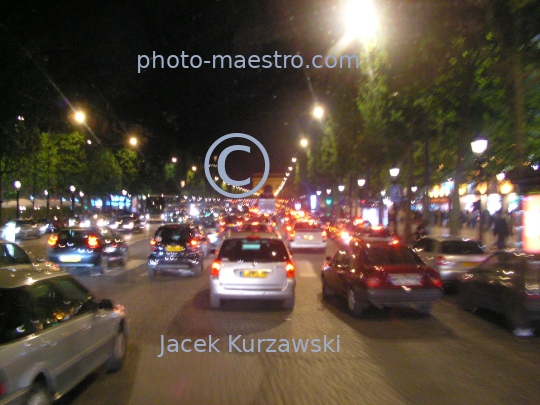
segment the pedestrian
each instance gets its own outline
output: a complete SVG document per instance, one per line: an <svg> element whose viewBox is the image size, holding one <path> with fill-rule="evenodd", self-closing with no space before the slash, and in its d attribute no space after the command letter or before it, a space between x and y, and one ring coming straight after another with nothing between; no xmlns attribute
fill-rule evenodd
<svg viewBox="0 0 540 405"><path fill-rule="evenodd" d="M503 211L498 211L496 219L494 223L493 233L497 238L496 245L498 249L503 249L506 244L506 240L510 232L509 226L507 221L502 212Z"/></svg>

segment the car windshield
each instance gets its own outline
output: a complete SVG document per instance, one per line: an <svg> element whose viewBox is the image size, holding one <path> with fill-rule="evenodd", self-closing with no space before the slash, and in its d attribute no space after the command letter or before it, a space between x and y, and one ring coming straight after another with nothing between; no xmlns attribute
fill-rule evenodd
<svg viewBox="0 0 540 405"><path fill-rule="evenodd" d="M484 252L477 242L471 241L445 241L441 243L441 253L451 255L464 255L483 254Z"/></svg>
<svg viewBox="0 0 540 405"><path fill-rule="evenodd" d="M190 228L180 227L164 227L166 228L161 228L156 232L155 239L157 242L165 244L185 244L193 237L193 233Z"/></svg>
<svg viewBox="0 0 540 405"><path fill-rule="evenodd" d="M372 265L422 265L423 263L420 258L413 253L408 247L404 246L389 245L387 246L371 246L363 250L365 254L365 258L366 262Z"/></svg>
<svg viewBox="0 0 540 405"><path fill-rule="evenodd" d="M283 262L289 260L289 255L282 241L278 239L231 239L225 240L219 252L218 260L238 261L259 262Z"/></svg>

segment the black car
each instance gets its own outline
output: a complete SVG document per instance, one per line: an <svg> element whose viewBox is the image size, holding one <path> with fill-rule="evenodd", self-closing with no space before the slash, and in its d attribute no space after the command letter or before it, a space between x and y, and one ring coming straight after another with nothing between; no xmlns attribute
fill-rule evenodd
<svg viewBox="0 0 540 405"><path fill-rule="evenodd" d="M128 247L124 238L120 235L107 228L95 228L67 227L52 235L48 241L47 259L63 268L78 267L87 267L92 269L92 275L98 275L107 272L110 262L117 262L123 265L127 264L129 255L128 251Z"/></svg>
<svg viewBox="0 0 540 405"><path fill-rule="evenodd" d="M207 251L207 238L199 232L198 226L191 224L168 224L159 227L151 241L151 252L148 258L148 272L150 276L154 276L158 270L182 274L187 273L197 277L202 274L203 261Z"/></svg>
<svg viewBox="0 0 540 405"><path fill-rule="evenodd" d="M484 308L505 315L510 328L517 334L522 330L529 329L534 321L540 320L540 254L535 254L517 251L498 251L490 256L478 266L462 275L462 283L460 291L459 302L464 309L471 311L477 308Z"/></svg>

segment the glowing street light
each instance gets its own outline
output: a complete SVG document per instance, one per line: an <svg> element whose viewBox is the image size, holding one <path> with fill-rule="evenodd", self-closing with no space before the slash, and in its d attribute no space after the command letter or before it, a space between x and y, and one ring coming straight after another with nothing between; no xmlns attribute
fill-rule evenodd
<svg viewBox="0 0 540 405"><path fill-rule="evenodd" d="M171 161L173 162L171 163L177 163L177 158L176 157L172 157Z"/></svg>
<svg viewBox="0 0 540 405"><path fill-rule="evenodd" d="M301 139L300 144L303 148L306 148L307 147L309 142L308 141L306 138L302 138L304 139Z"/></svg>
<svg viewBox="0 0 540 405"><path fill-rule="evenodd" d="M298 158L294 157L291 159L293 163L296 163L297 159Z"/></svg>
<svg viewBox="0 0 540 405"><path fill-rule="evenodd" d="M488 146L488 140L480 137L471 142L471 148L474 154L478 156L481 156L486 150Z"/></svg>
<svg viewBox="0 0 540 405"><path fill-rule="evenodd" d="M399 174L400 173L400 169L396 167L389 169L390 175L392 178L396 178Z"/></svg>
<svg viewBox="0 0 540 405"><path fill-rule="evenodd" d="M347 41L351 41L355 39L360 39L365 40L373 37L378 27L378 18L373 4L373 0L349 0L344 9L344 18L346 26L346 32L345 37Z"/></svg>
<svg viewBox="0 0 540 405"><path fill-rule="evenodd" d="M322 106L318 105L317 104L314 108L312 113L315 118L319 120L323 118L324 114L324 110Z"/></svg>
<svg viewBox="0 0 540 405"><path fill-rule="evenodd" d="M74 117L75 121L82 124L83 123L85 122L86 118L86 117L85 113L81 111L77 111L76 113L75 111Z"/></svg>
<svg viewBox="0 0 540 405"><path fill-rule="evenodd" d="M130 145L135 146L138 144L138 141L136 137L131 137L129 140Z"/></svg>
<svg viewBox="0 0 540 405"><path fill-rule="evenodd" d="M192 168L191 168L194 173L197 169L197 167L196 166L192 166Z"/></svg>
<svg viewBox="0 0 540 405"><path fill-rule="evenodd" d="M366 181L365 179L358 179L358 181L357 182L359 187L363 187L365 185Z"/></svg>
<svg viewBox="0 0 540 405"><path fill-rule="evenodd" d="M290 171L294 170L293 169L293 167L289 166L288 169Z"/></svg>
<svg viewBox="0 0 540 405"><path fill-rule="evenodd" d="M343 185L339 185L338 188L339 192L343 192L345 188L345 186Z"/></svg>
<svg viewBox="0 0 540 405"><path fill-rule="evenodd" d="M70 189L71 193L71 198L72 202L71 207L72 212L74 212L75 206L75 194L76 187L73 185L71 185L69 189Z"/></svg>

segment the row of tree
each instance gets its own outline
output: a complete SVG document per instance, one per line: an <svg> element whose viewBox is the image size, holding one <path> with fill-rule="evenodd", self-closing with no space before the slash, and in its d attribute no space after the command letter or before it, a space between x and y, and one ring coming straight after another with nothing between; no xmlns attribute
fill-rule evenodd
<svg viewBox="0 0 540 405"><path fill-rule="evenodd" d="M436 1L410 3L412 9L402 8L400 17L393 19L394 25L408 28L386 33L387 43L364 43L359 53L362 68L357 72L342 70L330 81L332 111L325 128L324 135L311 144L309 174L312 187L335 184L336 179L344 181L351 176L368 178L367 186L374 196L390 182L389 168L396 165L402 168L399 183L409 190L413 185L424 189L426 197L429 188L450 178L458 185L479 179L469 143L480 134L491 142L486 152L487 162L482 173L488 177L500 172L537 163L540 155L540 6L539 2L531 0L469 0L458 2ZM459 195L456 186L452 199L451 231L456 232L459 225ZM423 209L429 209L426 199Z"/></svg>

